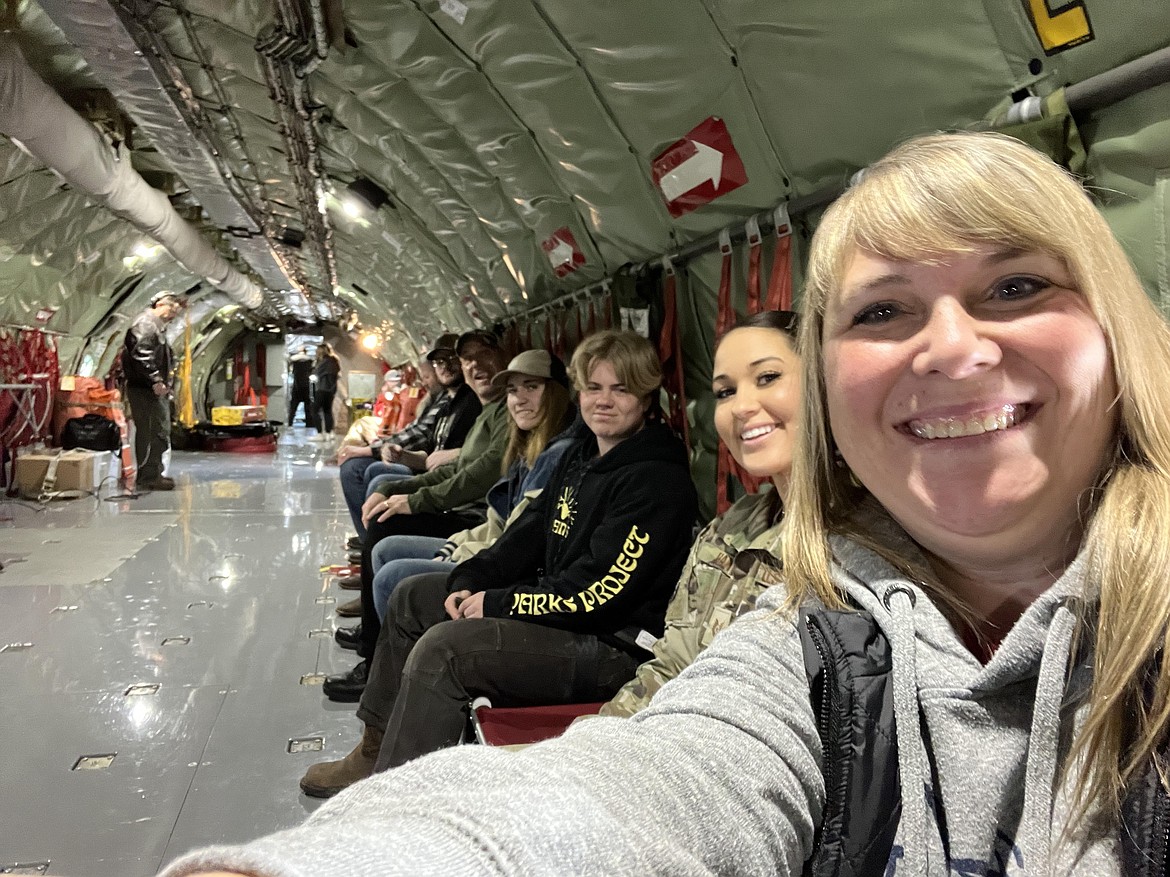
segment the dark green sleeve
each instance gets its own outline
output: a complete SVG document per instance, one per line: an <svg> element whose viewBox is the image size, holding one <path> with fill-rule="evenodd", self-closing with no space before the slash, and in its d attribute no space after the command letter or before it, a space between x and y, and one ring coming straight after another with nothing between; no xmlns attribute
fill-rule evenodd
<svg viewBox="0 0 1170 877"><path fill-rule="evenodd" d="M508 437L508 421L506 407L500 401L485 409L462 448L453 473L441 482L424 486L410 494L408 502L412 513L432 513L450 510L466 504L483 500L490 488L501 477L503 457Z"/></svg>

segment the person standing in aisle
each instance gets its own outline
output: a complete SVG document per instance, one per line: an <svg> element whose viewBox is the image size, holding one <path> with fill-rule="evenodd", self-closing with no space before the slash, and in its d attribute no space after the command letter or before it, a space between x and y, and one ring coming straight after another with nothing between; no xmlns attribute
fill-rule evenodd
<svg viewBox="0 0 1170 877"><path fill-rule="evenodd" d="M319 440L325 441L333 433L334 425L333 406L340 369L340 362L329 343L322 342L317 348L312 378L314 419L319 431Z"/></svg>
<svg viewBox="0 0 1170 877"><path fill-rule="evenodd" d="M123 366L126 382L126 394L135 428L135 454L138 470L138 487L148 490L173 490L176 482L163 475L163 454L169 447L171 414L170 401L172 390L171 374L173 355L166 337L166 327L186 305L185 299L172 291L164 289L150 299L150 307L136 317L127 332L124 343Z"/></svg>
<svg viewBox="0 0 1170 877"><path fill-rule="evenodd" d="M304 417L306 426L313 425L312 378L314 364L307 345L303 345L289 360L290 383L288 409L288 426L292 426L299 406L304 404Z"/></svg>

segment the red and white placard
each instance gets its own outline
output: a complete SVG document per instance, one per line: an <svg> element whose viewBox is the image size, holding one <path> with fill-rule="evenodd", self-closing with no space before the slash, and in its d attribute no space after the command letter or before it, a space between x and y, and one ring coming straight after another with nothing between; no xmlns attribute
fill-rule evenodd
<svg viewBox="0 0 1170 877"><path fill-rule="evenodd" d="M550 237L542 242L542 248L549 260L555 274L558 278L562 278L583 266L586 260L570 230L566 227L560 227Z"/></svg>
<svg viewBox="0 0 1170 877"><path fill-rule="evenodd" d="M654 181L659 188L672 216L677 217L706 204L743 185L748 180L744 166L723 120L715 117L709 117L654 159L651 168Z"/></svg>

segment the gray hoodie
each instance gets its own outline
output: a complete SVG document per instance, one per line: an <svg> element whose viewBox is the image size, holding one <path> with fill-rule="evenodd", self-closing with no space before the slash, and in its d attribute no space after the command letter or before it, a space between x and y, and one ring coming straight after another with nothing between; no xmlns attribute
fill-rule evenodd
<svg viewBox="0 0 1170 877"><path fill-rule="evenodd" d="M475 745L439 752L357 784L317 811L304 825L239 847L207 849L181 858L163 877L220 869L283 877L422 874L799 875L810 850L824 799L820 747L807 687L799 637L791 621L773 612L785 595L774 587L759 598L760 609L731 625L679 678L663 687L649 708L629 719L600 718L573 726L564 737L514 753ZM1080 559L1019 619L987 666L981 666L923 592L866 549L839 538L834 543L837 582L876 618L893 643L895 703L904 812L886 875L1119 875L1116 832L1082 843L1079 837L1058 841L1069 809L1068 783L1057 788L1057 751L1064 755L1088 675L1082 661L1065 687L1073 622L1070 603L1083 587Z"/></svg>

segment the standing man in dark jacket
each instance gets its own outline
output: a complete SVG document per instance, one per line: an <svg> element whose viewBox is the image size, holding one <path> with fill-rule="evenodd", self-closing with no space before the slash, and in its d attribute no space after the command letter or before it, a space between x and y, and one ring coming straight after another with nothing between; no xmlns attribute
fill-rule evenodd
<svg viewBox="0 0 1170 877"><path fill-rule="evenodd" d="M314 365L308 346L304 345L289 358L289 371L290 381L288 411L288 425L292 427L297 410L303 403L304 409L304 420L307 427L313 425L312 377Z"/></svg>
<svg viewBox="0 0 1170 877"><path fill-rule="evenodd" d="M135 318L125 336L123 360L127 399L135 426L135 449L138 487L150 490L173 490L176 482L163 475L163 455L169 446L171 416L170 412L172 352L166 337L166 327L185 306L185 300L173 291L163 290L150 299L150 307Z"/></svg>
<svg viewBox="0 0 1170 877"><path fill-rule="evenodd" d="M633 333L606 331L583 340L569 370L579 393L581 416L590 433L569 448L538 499L492 545L448 574L426 574L403 580L393 592L357 714L364 724L362 742L342 760L315 765L300 782L305 793L326 798L369 774L458 742L466 720L465 704L482 694L503 707L607 700L632 676L664 629L664 613L688 552L698 505L684 445L664 425L648 417L662 377L657 357L649 342Z"/></svg>
<svg viewBox="0 0 1170 877"><path fill-rule="evenodd" d="M312 377L314 405L314 420L320 436L327 440L333 433L334 425L333 406L341 365L330 344L323 342L317 348Z"/></svg>

